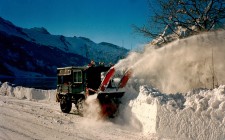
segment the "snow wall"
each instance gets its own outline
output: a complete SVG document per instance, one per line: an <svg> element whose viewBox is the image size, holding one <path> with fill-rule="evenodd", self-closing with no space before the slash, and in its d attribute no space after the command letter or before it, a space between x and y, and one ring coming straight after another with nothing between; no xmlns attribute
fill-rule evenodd
<svg viewBox="0 0 225 140"><path fill-rule="evenodd" d="M145 86L140 86L140 91L136 99L130 100L129 105L132 113L142 126L142 131L146 136L148 135L157 134L158 138L179 139L187 139L194 140L192 139L205 140L225 140L225 85L221 85L221 86L215 89L211 90L196 90L184 94L180 93L174 94L164 94L151 87Z"/></svg>
<svg viewBox="0 0 225 140"><path fill-rule="evenodd" d="M5 82L1 85L0 90L0 95L10 96L11 97L15 97L19 99L25 99L37 101L41 100L54 101L55 101L56 90L46 90L31 88L26 88L21 86L17 86L15 87L11 84L7 82Z"/></svg>

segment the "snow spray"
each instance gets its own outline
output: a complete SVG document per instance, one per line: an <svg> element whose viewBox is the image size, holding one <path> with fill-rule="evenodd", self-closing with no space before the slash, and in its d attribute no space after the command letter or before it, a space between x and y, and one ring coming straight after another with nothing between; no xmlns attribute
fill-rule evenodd
<svg viewBox="0 0 225 140"><path fill-rule="evenodd" d="M225 31L218 31L216 32L204 33L190 37L185 39L181 39L168 44L159 49L154 49L151 45L147 45L142 53L133 52L132 51L128 57L120 61L115 65L115 69L123 71L129 68L133 68L133 78L146 84L150 85L159 89L160 91L168 93L182 92L186 92L192 89L199 88L212 88L217 85L224 84L225 80L221 77L225 77L225 62L224 64L225 56Z"/></svg>

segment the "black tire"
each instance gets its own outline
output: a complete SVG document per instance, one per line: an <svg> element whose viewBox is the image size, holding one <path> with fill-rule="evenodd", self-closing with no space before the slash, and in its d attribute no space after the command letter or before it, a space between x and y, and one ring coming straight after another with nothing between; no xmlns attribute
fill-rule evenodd
<svg viewBox="0 0 225 140"><path fill-rule="evenodd" d="M66 95L64 99L61 99L60 104L61 111L64 113L69 113L70 112L72 107L72 103L70 99L69 99Z"/></svg>

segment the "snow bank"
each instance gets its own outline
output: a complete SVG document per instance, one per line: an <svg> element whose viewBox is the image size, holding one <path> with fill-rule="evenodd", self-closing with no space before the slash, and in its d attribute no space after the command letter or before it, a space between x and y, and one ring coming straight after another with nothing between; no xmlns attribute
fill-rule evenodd
<svg viewBox="0 0 225 140"><path fill-rule="evenodd" d="M0 95L5 95L18 98L19 99L37 100L42 100L55 101L55 98L56 90L46 90L30 88L27 88L19 86L14 87L13 85L7 82L4 82L0 87Z"/></svg>
<svg viewBox="0 0 225 140"><path fill-rule="evenodd" d="M154 134L162 138L177 139L199 139L197 140L215 139L220 140L225 139L225 89L225 85L224 85L212 90L197 90L184 94L180 93L174 94L164 94L151 87L147 86L140 86L140 91L137 97L129 102L129 106L132 112L140 122L142 125L142 129L143 133L147 135Z"/></svg>

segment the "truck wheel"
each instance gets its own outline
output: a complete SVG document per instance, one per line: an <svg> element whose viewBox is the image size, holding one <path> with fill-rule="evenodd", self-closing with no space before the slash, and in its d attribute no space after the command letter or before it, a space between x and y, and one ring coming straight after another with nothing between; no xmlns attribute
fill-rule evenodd
<svg viewBox="0 0 225 140"><path fill-rule="evenodd" d="M83 115L84 109L84 105L85 107L84 103L84 99L82 98L80 98L75 105L77 109L79 114L82 115Z"/></svg>
<svg viewBox="0 0 225 140"><path fill-rule="evenodd" d="M64 113L69 113L70 112L72 107L72 103L68 97L66 95L64 99L61 99L60 104L61 111Z"/></svg>

